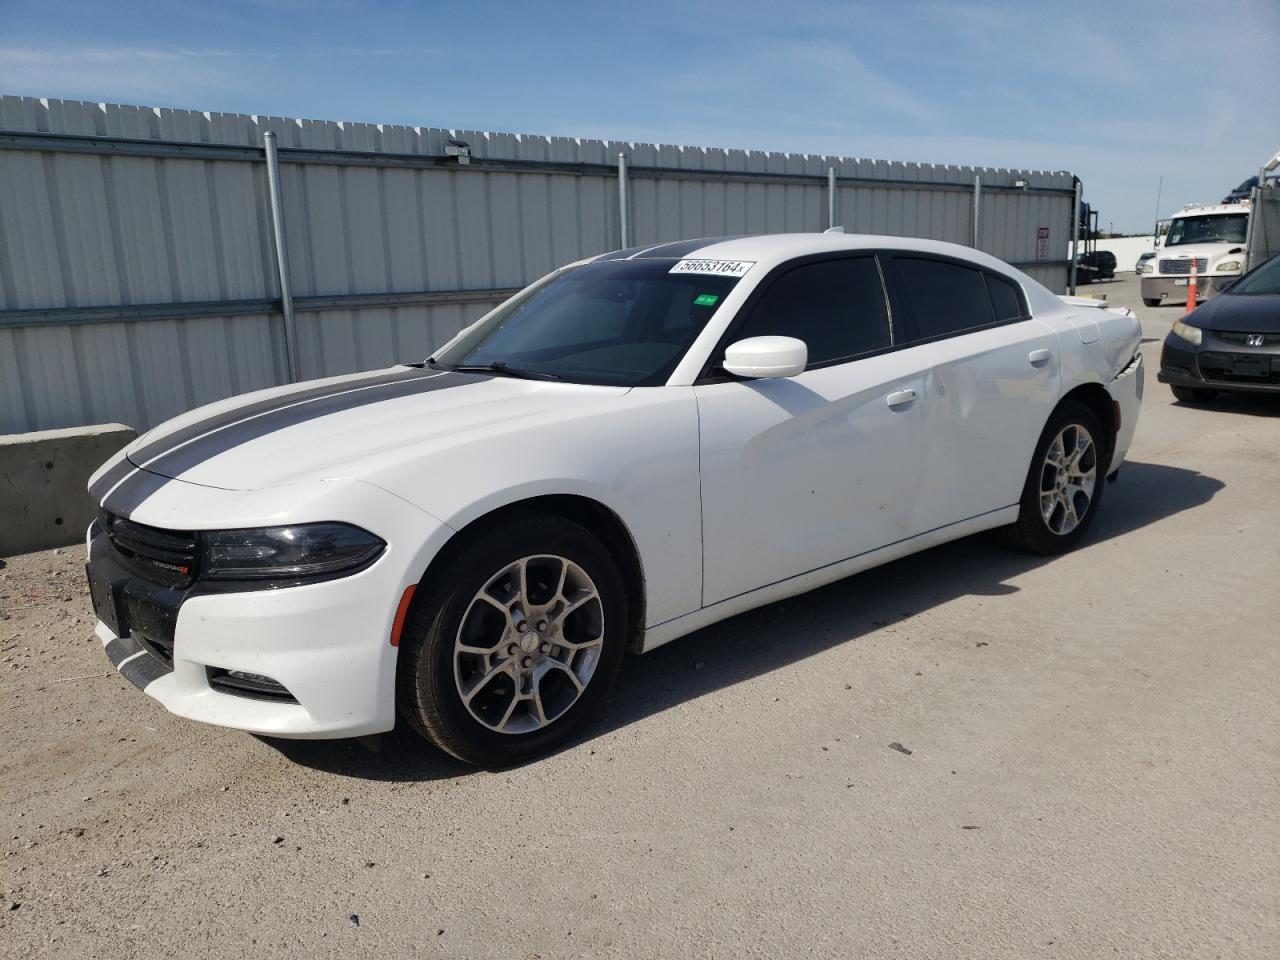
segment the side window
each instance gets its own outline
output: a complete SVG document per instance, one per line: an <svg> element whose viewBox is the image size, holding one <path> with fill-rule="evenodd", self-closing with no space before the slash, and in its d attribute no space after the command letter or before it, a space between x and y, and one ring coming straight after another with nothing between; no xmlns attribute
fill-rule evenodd
<svg viewBox="0 0 1280 960"><path fill-rule="evenodd" d="M1027 315L1020 296L1014 284L1006 279L990 274L984 274L996 321L1007 321L1021 318Z"/></svg>
<svg viewBox="0 0 1280 960"><path fill-rule="evenodd" d="M880 275L873 256L808 262L793 268L773 281L753 307L742 325L733 335L735 340L768 335L785 335L803 340L808 347L808 363L812 367L891 346L887 312Z"/></svg>
<svg viewBox="0 0 1280 960"><path fill-rule="evenodd" d="M979 271L949 262L900 256L893 259L902 288L914 315L916 339L928 339L943 336L992 323L994 318L992 306L983 277Z"/></svg>

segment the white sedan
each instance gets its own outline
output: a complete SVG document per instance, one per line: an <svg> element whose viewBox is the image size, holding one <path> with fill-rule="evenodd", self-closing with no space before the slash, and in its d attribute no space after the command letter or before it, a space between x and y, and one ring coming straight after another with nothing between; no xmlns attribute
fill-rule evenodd
<svg viewBox="0 0 1280 960"><path fill-rule="evenodd" d="M102 467L89 482L101 513L90 529L88 571L101 641L117 669L175 714L274 737L366 736L393 728L398 711L427 739L465 761L495 766L538 754L573 734L604 698L625 651L647 651L710 623L961 536L1004 527L1015 544L1046 555L1070 548L1085 535L1134 435L1142 391L1139 321L1128 311L1058 296L998 259L952 244L890 237L794 234L671 243L607 254L557 270L483 317L422 363L262 391L197 409L150 431Z"/></svg>

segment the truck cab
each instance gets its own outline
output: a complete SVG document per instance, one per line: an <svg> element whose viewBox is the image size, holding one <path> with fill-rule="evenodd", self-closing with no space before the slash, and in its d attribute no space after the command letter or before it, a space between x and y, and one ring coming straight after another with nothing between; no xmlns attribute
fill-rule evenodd
<svg viewBox="0 0 1280 960"><path fill-rule="evenodd" d="M1245 253L1250 207L1248 202L1206 206L1189 204L1171 218L1168 232L1154 257L1141 265L1141 295L1146 306L1157 306L1164 302L1185 303L1194 259L1197 278L1196 302L1204 301L1220 291L1223 285L1243 274L1246 257Z"/></svg>

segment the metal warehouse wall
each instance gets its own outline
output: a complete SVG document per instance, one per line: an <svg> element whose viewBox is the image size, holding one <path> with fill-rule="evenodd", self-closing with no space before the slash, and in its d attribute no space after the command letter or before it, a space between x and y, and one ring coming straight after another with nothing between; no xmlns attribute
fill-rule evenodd
<svg viewBox="0 0 1280 960"><path fill-rule="evenodd" d="M1073 186L1071 173L1004 170L209 113L0 96L0 433L118 421L143 429L201 403L288 381L288 368L262 136L277 133L289 274L297 316L297 361L304 378L344 373L422 357L511 292L564 262L620 247L617 155L626 154L628 169L627 235L633 245L699 236L825 229L828 224L828 169L836 171L835 220L853 231L973 242L975 177L981 177L978 246L1063 290ZM444 155L450 138L470 144L471 163Z"/></svg>

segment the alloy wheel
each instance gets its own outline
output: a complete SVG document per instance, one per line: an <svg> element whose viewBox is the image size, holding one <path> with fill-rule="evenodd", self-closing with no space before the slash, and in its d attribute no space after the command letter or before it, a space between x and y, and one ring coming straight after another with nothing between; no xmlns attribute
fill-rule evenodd
<svg viewBox="0 0 1280 960"><path fill-rule="evenodd" d="M592 579L581 566L559 555L534 555L516 560L495 573L473 597L463 616L454 643L454 674L457 692L472 717L491 730L506 734L524 734L539 730L563 715L582 695L595 671L604 643L604 614L600 596Z"/></svg>
<svg viewBox="0 0 1280 960"><path fill-rule="evenodd" d="M1046 526L1052 534L1062 536L1069 534L1083 521L1093 500L1097 476L1097 448L1091 433L1081 424L1067 424L1049 445L1042 467L1040 490L1041 513Z"/></svg>

